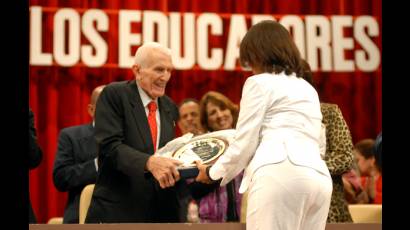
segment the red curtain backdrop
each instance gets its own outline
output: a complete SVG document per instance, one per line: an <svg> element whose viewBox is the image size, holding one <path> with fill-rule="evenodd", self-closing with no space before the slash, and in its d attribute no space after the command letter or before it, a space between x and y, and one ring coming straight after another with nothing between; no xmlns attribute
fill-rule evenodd
<svg viewBox="0 0 410 230"><path fill-rule="evenodd" d="M152 10L166 12L192 12L198 14L206 12L221 13L285 15L291 14L300 15L350 15L354 16L367 15L374 16L378 20L380 35L373 40L381 52L381 0L336 0L332 1L324 0L289 0L285 1L279 0L264 1L250 0L157 0L153 1L117 0L72 0L68 1L48 0L30 0L30 6L43 6L43 20L42 24L43 34L43 52L52 53L53 49L52 32L53 25L52 16L55 11L64 7L73 8L80 11L92 8L97 8L105 10L109 18L109 32L100 32L108 45L108 59L107 64L99 68L92 68L79 64L72 67L62 67L55 64L51 66L30 66L29 89L29 105L34 111L39 143L44 153L43 160L39 167L34 170L30 171L30 195L33 207L37 216L39 223L46 223L49 218L63 215L67 194L57 191L52 182L52 172L57 146L57 140L60 129L70 126L81 124L92 121L86 110L89 101L91 92L96 86L114 81L128 80L134 78L130 70L117 68L118 58L118 37L114 31L118 31L118 15L117 10L125 9L140 10ZM322 101L338 104L350 128L354 143L363 138L375 138L382 128L382 76L380 63L379 68L373 72L315 72L314 79L317 89ZM200 99L203 94L210 90L216 90L231 98L235 103L239 103L243 84L246 79L252 73L239 70L231 71L226 71L222 69L214 71L205 71L197 67L186 71L175 70L167 87L167 93L177 104L183 99L189 97ZM223 36L226 41L227 32L225 27ZM211 37L210 43L214 42Z"/></svg>

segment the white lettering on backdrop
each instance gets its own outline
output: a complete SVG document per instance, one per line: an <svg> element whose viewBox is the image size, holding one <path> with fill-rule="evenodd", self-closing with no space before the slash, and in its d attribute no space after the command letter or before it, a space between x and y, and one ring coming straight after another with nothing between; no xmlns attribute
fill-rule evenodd
<svg viewBox="0 0 410 230"><path fill-rule="evenodd" d="M40 6L31 6L30 11L30 65L35 66L46 66L57 65L69 67L81 63L88 67L100 67L111 63L107 63L109 52L107 38L118 35L118 44L108 44L112 46L118 46L118 68L129 68L133 62L133 56L132 49L147 41L157 41L171 48L175 69L185 70L197 67L204 70L235 70L239 65L238 61L240 41L250 26L262 20L277 20L290 31L302 55L310 64L313 71L353 72L357 70L367 72L375 71L379 68L381 57L380 50L375 42L379 35L379 23L374 16L364 15L354 17L347 15L335 15L331 16L315 15L284 15L277 18L273 15L254 15L232 14L227 17L216 13L202 13L198 15L191 13L131 10L118 10L118 14L111 14L119 19L110 21L106 11L98 9L87 9L81 13L71 8L58 8L51 17L53 24L52 31L47 31L45 16ZM51 42L52 48L45 52L45 38ZM109 24L117 21L118 25L114 27ZM111 30L118 27L118 31Z"/></svg>

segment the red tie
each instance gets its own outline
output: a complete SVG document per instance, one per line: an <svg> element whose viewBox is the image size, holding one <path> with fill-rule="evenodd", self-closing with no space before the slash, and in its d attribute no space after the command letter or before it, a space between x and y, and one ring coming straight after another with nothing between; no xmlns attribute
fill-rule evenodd
<svg viewBox="0 0 410 230"><path fill-rule="evenodd" d="M157 106L155 102L153 101L151 101L148 105L149 112L148 117L148 122L150 127L152 140L153 145L154 149L154 153L156 150L157 132L156 114Z"/></svg>

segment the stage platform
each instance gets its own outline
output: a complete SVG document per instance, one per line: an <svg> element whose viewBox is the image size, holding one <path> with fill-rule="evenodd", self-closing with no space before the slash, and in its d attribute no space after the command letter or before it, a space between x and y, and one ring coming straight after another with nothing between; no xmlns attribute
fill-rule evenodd
<svg viewBox="0 0 410 230"><path fill-rule="evenodd" d="M246 228L245 224L239 223L225 223L203 224L177 223L153 224L146 224L143 223L139 224L30 224L29 227L30 230L136 230L134 229L143 230L245 230ZM381 224L353 224L327 224L326 230L381 230L382 228Z"/></svg>

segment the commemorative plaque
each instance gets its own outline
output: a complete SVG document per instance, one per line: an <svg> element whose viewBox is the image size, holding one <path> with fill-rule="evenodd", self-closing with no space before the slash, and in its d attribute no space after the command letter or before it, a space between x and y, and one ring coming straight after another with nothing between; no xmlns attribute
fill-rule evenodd
<svg viewBox="0 0 410 230"><path fill-rule="evenodd" d="M199 160L204 164L208 165L212 164L224 153L228 146L229 142L223 138L217 137L204 137L189 142L184 145L178 149L172 154L172 158L177 159L185 163L179 168L180 174L182 178L187 178L194 177L198 174L198 170L196 167L195 161Z"/></svg>
<svg viewBox="0 0 410 230"><path fill-rule="evenodd" d="M234 139L235 131L234 129L227 129L218 131L210 132L200 135L194 137L193 133L188 133L169 142L154 154L159 156L176 159L183 163L178 168L181 178L187 179L196 177L198 174L198 170L194 161L199 161L204 164L211 165L223 154Z"/></svg>

